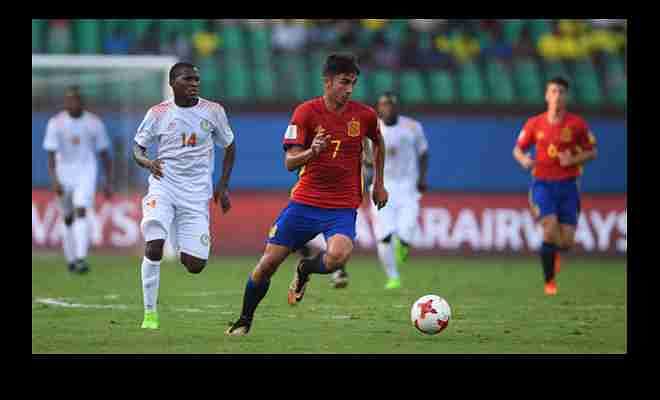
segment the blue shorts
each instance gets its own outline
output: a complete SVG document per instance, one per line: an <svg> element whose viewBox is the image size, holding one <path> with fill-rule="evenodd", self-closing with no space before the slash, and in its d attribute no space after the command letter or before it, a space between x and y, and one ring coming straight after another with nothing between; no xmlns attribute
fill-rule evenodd
<svg viewBox="0 0 660 400"><path fill-rule="evenodd" d="M529 193L530 206L537 215L539 219L552 214L556 215L560 224L566 224L576 226L578 215L580 211L580 200L578 186L576 178L570 178L558 181L534 180Z"/></svg>
<svg viewBox="0 0 660 400"><path fill-rule="evenodd" d="M266 243L276 244L289 247L292 251L296 251L317 235L322 232L326 240L335 234L342 234L354 240L356 236L356 222L357 210L350 208L330 209L320 208L291 201L282 211L271 228Z"/></svg>

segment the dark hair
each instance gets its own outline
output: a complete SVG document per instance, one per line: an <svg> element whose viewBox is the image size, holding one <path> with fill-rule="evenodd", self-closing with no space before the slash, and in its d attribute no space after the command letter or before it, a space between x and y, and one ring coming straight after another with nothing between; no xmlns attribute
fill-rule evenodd
<svg viewBox="0 0 660 400"><path fill-rule="evenodd" d="M547 81L546 85L546 89L549 84L556 84L562 86L567 90L569 89L569 84L567 80L562 77L558 76Z"/></svg>
<svg viewBox="0 0 660 400"><path fill-rule="evenodd" d="M68 95L74 95L80 97L81 97L81 93L80 86L75 84L66 87L65 92Z"/></svg>
<svg viewBox="0 0 660 400"><path fill-rule="evenodd" d="M169 73L169 80L170 82L174 81L179 74L181 69L186 68L190 68L192 69L197 68L195 65L187 62L178 62L171 67Z"/></svg>
<svg viewBox="0 0 660 400"><path fill-rule="evenodd" d="M347 74L354 73L359 76L360 70L355 56L351 54L332 54L327 57L323 70L323 76L334 76L340 74Z"/></svg>
<svg viewBox="0 0 660 400"><path fill-rule="evenodd" d="M390 91L386 91L378 98L380 98L384 97L392 103L395 104L399 103L398 102L398 97L394 92Z"/></svg>

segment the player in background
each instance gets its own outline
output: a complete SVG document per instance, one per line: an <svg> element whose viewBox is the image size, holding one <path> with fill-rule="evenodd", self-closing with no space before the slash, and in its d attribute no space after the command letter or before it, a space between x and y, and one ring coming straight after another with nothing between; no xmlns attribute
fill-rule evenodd
<svg viewBox="0 0 660 400"><path fill-rule="evenodd" d="M327 241L327 249L312 259L302 259L299 263L288 291L288 304L294 305L302 300L311 273L329 274L346 264L352 252L356 228L356 210L362 202L363 188L361 165L363 137L373 140L375 156L375 168L373 201L379 209L385 206L388 196L383 183L384 144L378 127L377 116L372 108L350 99L360 71L354 56L333 54L327 57L323 70L324 95L305 102L296 108L283 139L286 168L291 171L301 168L299 180L291 192L291 200L278 217L271 228L264 253L247 280L240 317L227 329L226 334L238 336L247 334L251 327L256 308L267 292L272 275L291 252L295 252L319 233L323 233Z"/></svg>
<svg viewBox="0 0 660 400"><path fill-rule="evenodd" d="M164 241L169 237L182 263L190 273L199 274L206 265L210 250L209 221L210 198L221 204L223 213L227 213L231 207L228 191L228 185L235 158L234 134L229 125L224 108L219 104L199 97L200 85L200 74L197 67L188 63L177 63L169 70L169 83L172 88L174 97L150 108L137 130L133 152L134 158L138 165L150 171L148 192L142 201L143 218L140 225L146 244L141 270L144 306L144 317L142 328L159 329L159 319L157 310L160 270ZM214 190L212 179L214 164L214 144L224 148L224 155L222 175ZM147 159L146 149L153 141L158 143L157 159Z"/></svg>
<svg viewBox="0 0 660 400"><path fill-rule="evenodd" d="M53 189L57 196L60 209L64 220L62 245L69 272L85 273L89 271L89 265L86 260L90 239L86 210L94 205L97 175L97 151L103 164L105 172L105 193L108 198L112 195L112 162L108 151L109 141L105 126L99 117L85 109L79 86L71 86L66 89L64 96L64 110L52 117L48 122L43 147L48 153L48 170Z"/></svg>
<svg viewBox="0 0 660 400"><path fill-rule="evenodd" d="M568 82L560 76L547 81L545 97L547 104L547 111L528 119L519 135L512 155L524 169L532 169L533 178L529 195L530 207L535 217L539 219L543 228L543 241L540 251L540 256L545 280L544 291L548 296L557 294L556 275L560 269L560 258L559 251L567 251L575 246L575 233L580 205L579 186L578 179L582 172L584 163L596 158L597 154L595 137L584 120L578 115L570 113L566 109ZM535 159L525 152L531 145L535 145L536 155Z"/></svg>
<svg viewBox="0 0 660 400"><path fill-rule="evenodd" d="M390 92L386 92L378 100L377 106L380 128L385 142L386 160L384 167L384 183L390 197L388 207L378 210L372 207L373 222L378 256L388 278L385 289L400 289L401 283L397 265L401 265L407 260L410 244L413 238L420 208L419 203L422 194L427 188L426 178L428 167L428 144L421 123L399 113L397 96ZM369 163L369 156L364 160Z"/></svg>

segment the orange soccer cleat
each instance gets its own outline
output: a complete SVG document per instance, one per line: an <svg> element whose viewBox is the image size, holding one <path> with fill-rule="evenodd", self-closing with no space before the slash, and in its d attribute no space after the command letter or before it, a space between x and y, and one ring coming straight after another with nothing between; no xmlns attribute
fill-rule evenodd
<svg viewBox="0 0 660 400"><path fill-rule="evenodd" d="M555 280L554 279L549 282L545 283L544 290L545 294L548 295L556 295L557 293L557 288Z"/></svg>

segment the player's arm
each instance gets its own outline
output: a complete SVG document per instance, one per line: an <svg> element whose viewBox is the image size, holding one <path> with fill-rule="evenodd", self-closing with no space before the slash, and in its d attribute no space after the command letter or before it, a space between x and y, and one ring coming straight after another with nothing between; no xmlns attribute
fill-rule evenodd
<svg viewBox="0 0 660 400"><path fill-rule="evenodd" d="M235 159L236 148L235 141L232 141L224 150L223 166L221 178L214 191L214 202L220 200L221 208L222 206L223 213L227 213L231 207L231 203L228 196L228 186Z"/></svg>
<svg viewBox="0 0 660 400"><path fill-rule="evenodd" d="M597 158L597 153L595 135L585 126L584 132L587 133L578 140L579 150L577 154L572 154L571 150L566 150L565 152L558 154L560 165L563 167L569 167L577 165L582 165L587 162Z"/></svg>
<svg viewBox="0 0 660 400"><path fill-rule="evenodd" d="M155 178L159 180L163 175L162 165L163 163L161 159L151 160L146 156L146 148L142 146L141 147L138 143L134 143L133 150L133 157L136 162L139 166L149 170L153 174Z"/></svg>
<svg viewBox="0 0 660 400"><path fill-rule="evenodd" d="M533 127L533 123L531 119L526 122L526 123L519 135L512 153L515 160L525 169L529 169L533 167L536 161L525 151L534 143Z"/></svg>
<svg viewBox="0 0 660 400"><path fill-rule="evenodd" d="M417 185L419 192L425 192L427 189L427 182L426 180L428 168L428 151L424 151L419 157L418 162L419 172L419 176Z"/></svg>
<svg viewBox="0 0 660 400"><path fill-rule="evenodd" d="M108 150L104 150L99 152L99 156L103 165L105 173L106 180L105 184L105 193L107 197L110 197L112 192L113 172L113 163Z"/></svg>
<svg viewBox="0 0 660 400"><path fill-rule="evenodd" d="M384 140L379 129L377 129L375 134L372 138L374 167L373 190L373 200L378 209L382 208L386 205L388 198L388 194L384 186L384 178L385 146Z"/></svg>
<svg viewBox="0 0 660 400"><path fill-rule="evenodd" d="M54 151L48 151L48 174L49 174L54 192L58 195L62 195L62 188L60 183L57 177L56 170L56 155Z"/></svg>
<svg viewBox="0 0 660 400"><path fill-rule="evenodd" d="M533 167L535 163L535 160L531 158L530 154L524 152L517 144L513 150L513 157L524 169L528 169Z"/></svg>
<svg viewBox="0 0 660 400"><path fill-rule="evenodd" d="M288 171L293 171L307 164L311 160L317 157L321 152L327 148L328 139L329 139L331 135L320 134L315 136L309 149L305 149L300 145L290 145L285 154L285 165Z"/></svg>

